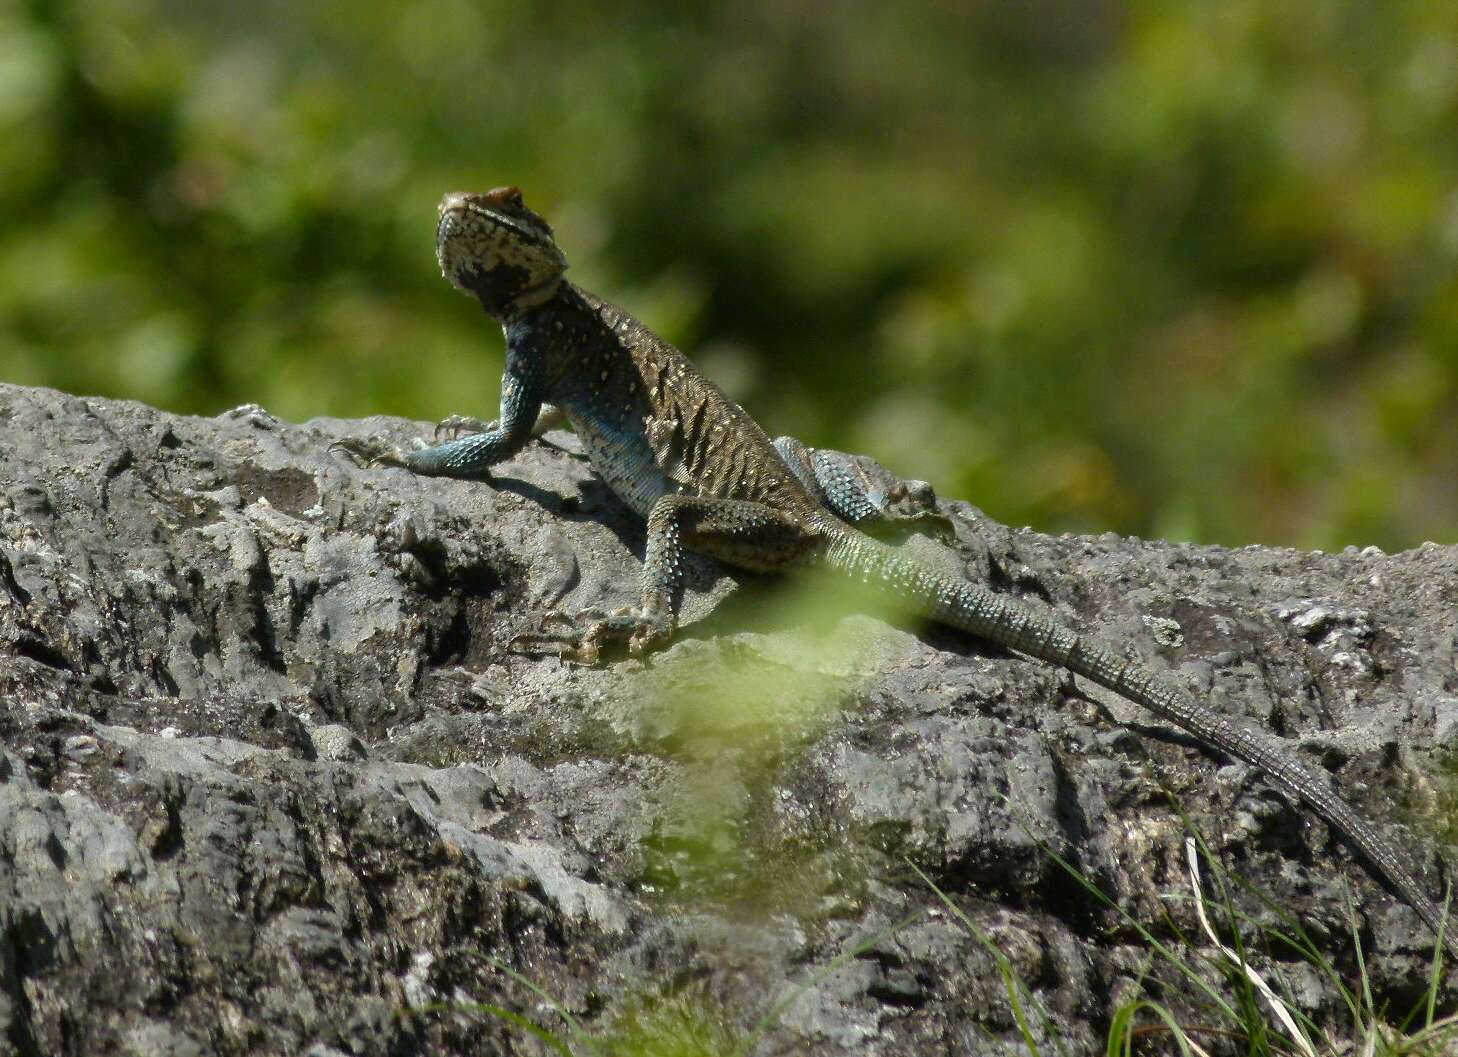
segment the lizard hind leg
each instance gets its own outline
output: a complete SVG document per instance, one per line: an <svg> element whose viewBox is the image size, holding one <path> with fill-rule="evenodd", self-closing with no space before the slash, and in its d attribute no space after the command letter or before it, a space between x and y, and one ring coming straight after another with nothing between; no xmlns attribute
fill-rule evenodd
<svg viewBox="0 0 1458 1057"><path fill-rule="evenodd" d="M518 640L559 644L561 655L576 663L592 665L600 662L604 650L616 643L625 643L630 654L642 656L668 645L676 628L683 575L683 557L686 549L704 553L735 566L761 572L779 572L801 564L823 543L819 530L776 508L756 502L669 494L659 498L649 513L647 540L641 574L641 605L605 615L594 612L579 614L577 618L548 617L554 621L568 620L580 630L522 637Z"/></svg>
<svg viewBox="0 0 1458 1057"><path fill-rule="evenodd" d="M937 511L935 498L926 482L909 482L893 478L889 481L877 480L856 464L854 457L825 449L811 449L792 436L779 436L772 442L778 454L801 483L817 500L845 522L878 539L899 539L911 533L923 533L944 537L955 536L955 529L950 519ZM897 503L908 503L916 508L913 512L903 513L896 509Z"/></svg>

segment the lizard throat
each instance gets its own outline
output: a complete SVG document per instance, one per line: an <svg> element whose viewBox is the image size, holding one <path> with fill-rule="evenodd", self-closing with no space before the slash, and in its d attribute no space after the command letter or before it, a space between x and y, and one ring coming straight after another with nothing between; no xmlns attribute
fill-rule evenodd
<svg viewBox="0 0 1458 1057"><path fill-rule="evenodd" d="M523 291L511 300L506 306L500 317L506 323L522 317L532 310L540 307L555 298L559 292L563 282L562 276L557 275Z"/></svg>

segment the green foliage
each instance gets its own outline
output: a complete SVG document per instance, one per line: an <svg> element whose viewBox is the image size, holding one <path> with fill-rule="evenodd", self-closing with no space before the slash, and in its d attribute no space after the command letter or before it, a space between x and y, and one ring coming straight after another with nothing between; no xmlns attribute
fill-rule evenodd
<svg viewBox="0 0 1458 1057"><path fill-rule="evenodd" d="M1228 877L1213 859L1202 839L1192 838L1212 872L1219 896L1207 897L1196 872L1191 868L1192 895L1200 907L1220 910L1230 945L1213 934L1203 911L1199 915L1211 942L1222 944L1225 958L1212 956L1194 965L1184 959L1177 948L1157 938L1146 926L1108 898L1087 875L1049 849L1044 849L1094 900L1110 910L1144 943L1146 971L1162 967L1184 983L1183 990L1140 977L1112 1008L1104 1051L1110 1057L1143 1052L1141 1045L1152 1037L1172 1043L1158 1052L1200 1054L1191 1036L1236 1040L1250 1057L1272 1057L1276 1054L1331 1055L1356 1052L1384 1057L1437 1057L1450 1053L1458 1031L1458 1017L1435 1018L1436 999L1442 979L1442 943L1436 943L1431 975L1423 999L1396 1027L1388 1023L1386 1010L1375 1009L1353 914L1353 939L1357 955L1360 989L1355 995L1311 943L1299 924L1257 892L1252 893L1285 920L1282 927L1263 925L1238 912L1231 900L1230 882L1247 887L1239 878ZM1331 981L1345 999L1353 1020L1345 1035L1321 1031L1300 1010L1286 990L1280 958L1270 960L1277 991L1251 966L1247 956L1258 948L1284 951ZM1060 1052L1065 1052L1054 1019L990 937L914 863L911 867L954 917L995 958L1029 1056L1038 1057L1044 1052L1031 1026L1035 1022ZM1165 1003L1146 996L1150 987L1202 1013L1186 1024ZM1209 981L1212 969L1222 984Z"/></svg>
<svg viewBox="0 0 1458 1057"><path fill-rule="evenodd" d="M597 1052L615 1057L740 1057L740 1033L724 1022L722 1015L710 1001L683 996L650 996L637 999L617 1022L609 1036L599 1046Z"/></svg>
<svg viewBox="0 0 1458 1057"><path fill-rule="evenodd" d="M1183 993L1142 976L1110 1010L1104 1052L1110 1057L1128 1057L1145 1051L1152 1039L1167 1043L1161 1051L1189 1056L1208 1052L1192 1039L1233 1041L1253 1057L1363 1053L1379 1057L1437 1057L1450 1053L1458 1031L1458 1018L1433 1018L1442 975L1441 943L1436 947L1431 977L1422 1002L1395 1028L1384 1013L1374 1009L1356 930L1360 990L1354 995L1291 919L1292 932L1261 925L1238 912L1230 899L1229 880L1212 860L1219 898L1211 902L1192 874L1193 898L1220 911L1234 946L1225 948L1226 960L1214 956L1193 965L1107 897L1076 866L1052 856L1098 902L1111 909L1145 944L1148 969L1167 968L1187 985ZM421 1011L428 1013L473 1013L502 1020L566 1057L751 1057L785 1012L817 985L857 959L891 941L925 914L920 910L876 934L864 937L791 987L763 1013L753 1030L743 1032L714 1000L698 990L626 996L607 1030L593 1035L548 990L500 961L495 966L562 1021L566 1029L557 1032L504 1006L493 1004L441 1004ZM989 952L1002 978L1010 1008L1029 1057L1069 1052L1052 1014L991 936L912 862L910 866L955 920ZM1247 955L1258 948L1284 949L1334 983L1347 1001L1353 1021L1344 1033L1323 1032L1290 1003L1281 958L1265 959L1279 993L1251 965ZM1171 1005L1148 996L1147 989L1162 990L1172 999ZM1175 1003L1189 1008L1181 1015L1170 1007ZM1204 1012L1189 1023L1190 1009Z"/></svg>
<svg viewBox="0 0 1458 1057"><path fill-rule="evenodd" d="M607 5L459 0L333 5L170 3L163 0L3 0L0 4L0 377L209 413L252 399L289 418L391 411L427 418L493 410L501 346L477 308L439 281L430 250L435 203L444 190L517 183L556 226L580 282L620 301L693 353L773 430L871 453L1011 522L1236 542L1403 545L1455 537L1458 505L1458 117L1458 7L1437 0L924 5Z"/></svg>
<svg viewBox="0 0 1458 1057"><path fill-rule="evenodd" d="M810 576L783 582L721 605L714 617L730 624L752 612L754 626L799 629L787 635L729 646L719 641L685 643L657 658L650 668L627 675L624 725L634 732L634 748L672 758L683 770L645 809L642 890L668 903L699 908L714 906L736 917L764 918L788 914L805 923L840 914L863 898L863 869L854 849L812 827L789 823L780 810L785 767L837 717L860 680L897 649L888 626L860 615L840 620L851 607L845 578Z"/></svg>

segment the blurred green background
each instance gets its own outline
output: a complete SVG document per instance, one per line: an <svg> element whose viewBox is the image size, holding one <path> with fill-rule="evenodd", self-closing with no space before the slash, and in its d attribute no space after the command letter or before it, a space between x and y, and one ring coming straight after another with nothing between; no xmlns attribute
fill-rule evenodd
<svg viewBox="0 0 1458 1057"><path fill-rule="evenodd" d="M138 399L200 414L255 400L285 418L394 412L432 420L452 412L494 414L502 342L492 323L439 278L431 251L435 203L443 191L516 183L556 227L578 282L626 306L685 349L774 431L866 453L1012 523L1212 541L1399 547L1458 538L1458 11L1452 0L1020 1L931 6L750 0L723 5L518 3L478 0L335 4L0 0L0 379Z"/></svg>

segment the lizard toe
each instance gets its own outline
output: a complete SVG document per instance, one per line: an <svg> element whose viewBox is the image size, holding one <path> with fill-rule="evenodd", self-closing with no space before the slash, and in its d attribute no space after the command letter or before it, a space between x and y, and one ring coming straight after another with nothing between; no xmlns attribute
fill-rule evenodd
<svg viewBox="0 0 1458 1057"><path fill-rule="evenodd" d="M649 627L631 608L609 614L594 609L584 610L572 615L550 610L542 616L542 630L520 634L514 637L508 647L512 652L531 654L552 653L573 664L585 666L596 666L602 663L604 651L615 644L626 644L630 653L641 652L638 642L644 638L644 628ZM657 625L651 625L654 641L666 636ZM549 630L555 626L563 630Z"/></svg>
<svg viewBox="0 0 1458 1057"><path fill-rule="evenodd" d="M557 610L549 610L542 614L541 621L544 626L555 625L571 628L576 628L584 625L602 621L607 618L607 614L599 609L589 607L570 614Z"/></svg>
<svg viewBox="0 0 1458 1057"><path fill-rule="evenodd" d="M359 467L368 469L378 466L390 466L401 467L405 466L405 454L395 445L373 440L347 439L334 442L327 449L329 453L342 455Z"/></svg>
<svg viewBox="0 0 1458 1057"><path fill-rule="evenodd" d="M672 623L666 620L640 619L636 623L628 644L630 654L634 656L644 656L667 645L672 635Z"/></svg>

